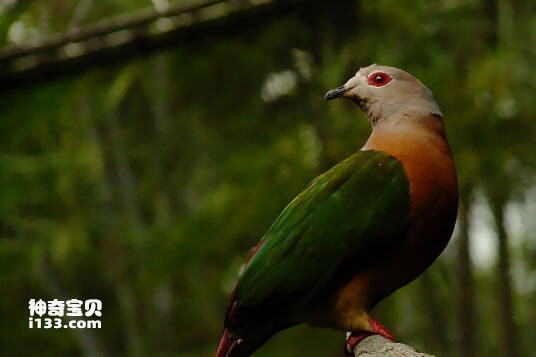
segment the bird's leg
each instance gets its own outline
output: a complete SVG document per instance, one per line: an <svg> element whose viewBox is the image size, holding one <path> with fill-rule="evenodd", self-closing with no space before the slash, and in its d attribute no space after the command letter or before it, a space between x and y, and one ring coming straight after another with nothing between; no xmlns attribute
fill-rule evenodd
<svg viewBox="0 0 536 357"><path fill-rule="evenodd" d="M393 342L397 342L396 341L392 333L388 330L382 325L378 322L371 318L369 318L369 322L373 330L373 333L382 336L387 339Z"/></svg>
<svg viewBox="0 0 536 357"><path fill-rule="evenodd" d="M347 332L347 339L345 347L345 353L349 356L353 356L355 348L357 344L370 335L377 334L391 341L395 342L395 339L392 333L383 326L380 323L369 317L369 323L371 327L372 331L365 331Z"/></svg>

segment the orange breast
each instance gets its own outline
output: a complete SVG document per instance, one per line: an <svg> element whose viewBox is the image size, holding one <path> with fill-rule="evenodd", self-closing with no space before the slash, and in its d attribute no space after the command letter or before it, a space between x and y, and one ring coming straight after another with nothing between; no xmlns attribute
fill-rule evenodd
<svg viewBox="0 0 536 357"><path fill-rule="evenodd" d="M339 292L336 307L339 312L348 311L351 317L353 311L361 309L369 310L380 300L418 276L437 258L450 239L456 217L458 201L458 188L454 164L449 146L444 135L443 122L433 116L414 123L401 123L394 125L377 126L362 150L376 150L386 152L401 162L408 177L410 185L410 205L409 230L403 246L389 260L358 274Z"/></svg>
<svg viewBox="0 0 536 357"><path fill-rule="evenodd" d="M410 225L405 248L403 252L405 261L414 260L413 266L409 266L408 274L412 279L419 274L434 261L444 248L451 236L456 217L458 202L458 188L455 168L449 145L444 132L442 119L430 116L414 122L395 125L378 126L373 132L364 148L384 151L397 159L402 163L410 184Z"/></svg>
<svg viewBox="0 0 536 357"><path fill-rule="evenodd" d="M457 183L455 169L450 149L444 134L442 122L433 117L429 117L424 124L420 122L404 125L380 126L374 130L363 149L379 150L387 153L399 160L403 165L410 183L411 207L411 217L420 217L428 212L438 205L442 204L457 206Z"/></svg>

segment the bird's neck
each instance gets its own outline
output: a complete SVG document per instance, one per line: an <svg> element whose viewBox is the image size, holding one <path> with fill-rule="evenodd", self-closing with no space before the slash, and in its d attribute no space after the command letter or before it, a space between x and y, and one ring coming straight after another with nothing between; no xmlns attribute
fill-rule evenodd
<svg viewBox="0 0 536 357"><path fill-rule="evenodd" d="M395 123L399 121L406 123L410 123L415 120L426 121L425 119L430 117L441 118L443 117L441 110L429 91L422 91L417 93L413 93L410 97L410 101L402 96L398 98L392 98L387 102L379 99L362 101L358 101L358 105L367 116L374 126L387 123ZM436 120L432 122L438 122Z"/></svg>
<svg viewBox="0 0 536 357"><path fill-rule="evenodd" d="M377 150L386 152L397 158L398 151L421 151L419 148L425 149L427 147L433 146L450 155L450 150L447 142L445 133L444 122L441 116L437 114L428 113L424 114L407 112L387 119L380 119L373 123L373 130L362 150Z"/></svg>

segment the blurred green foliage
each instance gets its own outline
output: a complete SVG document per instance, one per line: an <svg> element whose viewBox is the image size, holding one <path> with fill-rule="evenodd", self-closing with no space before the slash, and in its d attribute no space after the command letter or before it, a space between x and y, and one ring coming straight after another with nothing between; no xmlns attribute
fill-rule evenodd
<svg viewBox="0 0 536 357"><path fill-rule="evenodd" d="M155 355L208 356L215 353L228 297L249 248L255 244L288 201L319 173L360 147L371 127L350 102L324 103L324 91L344 83L359 67L375 62L400 67L422 79L433 91L444 112L465 201L476 209L469 237L476 238L479 226L493 238L494 220L485 218L487 202L494 203L506 216L511 262L504 268L493 254L490 266L474 265L475 354L480 355L506 355L498 295L505 283L497 277L506 269L512 276L514 335L522 355L529 355L531 328L536 322L534 277L536 249L534 214L536 143L536 72L533 67L536 51L536 5L529 2L468 0L410 1L306 2L302 12L286 14L260 28L251 28L236 36L204 38L195 43L178 44L153 55L2 93L0 104L0 315L0 355ZM442 258L422 277L382 303L375 314L404 343L441 356L463 356L460 333L460 280L458 246L459 231ZM97 298L103 300L102 330L48 330L28 328L28 299ZM0 15L2 43L11 43L10 28L17 22L25 25L27 40L66 30L77 3L73 1L58 0L45 2L25 1ZM279 334L257 353L261 356L340 356L345 334L301 326ZM142 0L117 0L91 3L86 22L150 5Z"/></svg>

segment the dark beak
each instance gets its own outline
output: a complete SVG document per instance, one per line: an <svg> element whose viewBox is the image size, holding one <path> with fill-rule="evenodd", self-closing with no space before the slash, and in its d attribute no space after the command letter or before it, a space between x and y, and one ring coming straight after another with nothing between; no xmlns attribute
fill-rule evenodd
<svg viewBox="0 0 536 357"><path fill-rule="evenodd" d="M348 91L350 89L343 86L336 88L331 90L327 92L325 96L325 100L330 100L339 97Z"/></svg>

